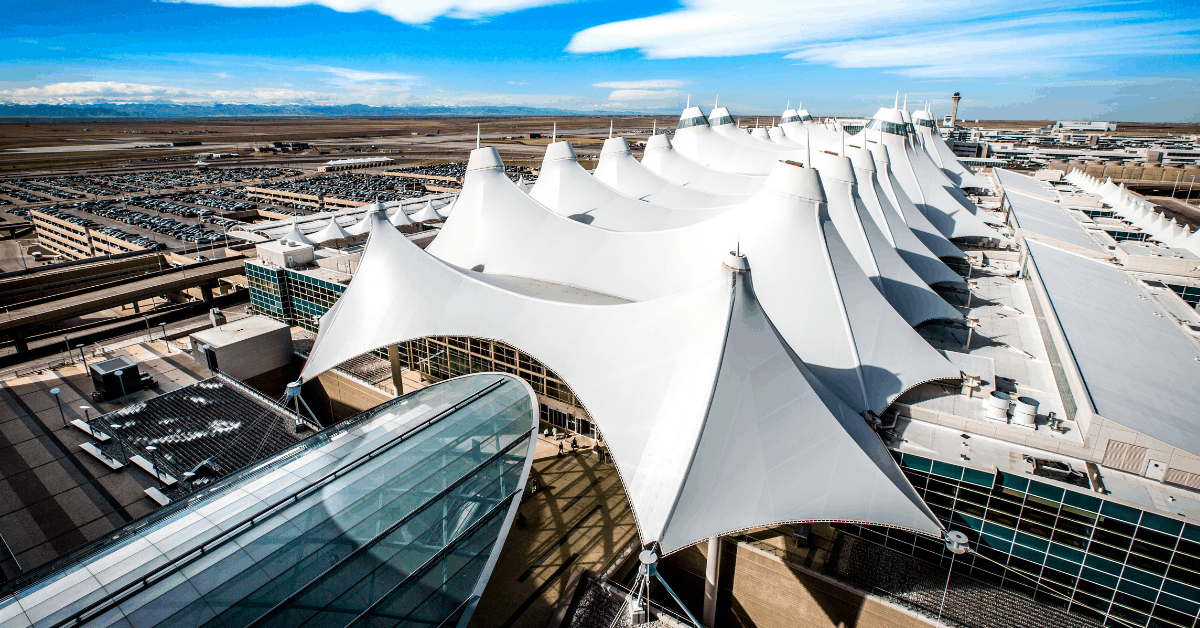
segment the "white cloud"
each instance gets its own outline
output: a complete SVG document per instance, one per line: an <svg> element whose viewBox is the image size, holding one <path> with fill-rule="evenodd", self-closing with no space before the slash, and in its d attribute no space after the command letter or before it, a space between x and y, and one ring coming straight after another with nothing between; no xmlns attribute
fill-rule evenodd
<svg viewBox="0 0 1200 628"><path fill-rule="evenodd" d="M41 103L68 103L113 102L118 103L164 101L183 103L217 102L226 103L279 104L290 103L331 103L336 101L337 95L317 92L279 88L255 88L244 90L204 90L145 84L107 81L80 81L49 84L35 87L0 90L0 100L22 104Z"/></svg>
<svg viewBox="0 0 1200 628"><path fill-rule="evenodd" d="M204 4L235 8L266 7L292 7L306 5L319 5L344 13L373 11L407 24L415 25L426 24L440 17L474 20L536 7L567 3L574 0L426 0L417 2L409 0L160 0L168 2Z"/></svg>
<svg viewBox="0 0 1200 628"><path fill-rule="evenodd" d="M611 101L634 100L659 99L669 99L681 95L681 91L675 90L626 89L625 89L613 91L607 98Z"/></svg>
<svg viewBox="0 0 1200 628"><path fill-rule="evenodd" d="M374 82L414 82L420 80L420 76L391 72L376 72L329 66L316 65L297 68L297 70L327 73L351 83Z"/></svg>
<svg viewBox="0 0 1200 628"><path fill-rule="evenodd" d="M687 85L687 81L663 79L657 80L625 81L615 81L594 83L593 87L621 89L673 88L678 88Z"/></svg>
<svg viewBox="0 0 1200 628"><path fill-rule="evenodd" d="M657 15L599 25L577 33L566 47L570 53L596 53L635 49L652 59L735 56L780 52L807 62L859 68L900 68L903 74L916 77L993 76L1055 71L1078 65L1095 56L1191 53L1199 42L1200 21L1147 12L1086 12L1088 7L1107 7L1104 0L1076 0L1066 12L1058 0L1025 0L1017 10L1004 0L909 0L848 0L818 4L805 0L682 0L682 8Z"/></svg>
<svg viewBox="0 0 1200 628"><path fill-rule="evenodd" d="M511 81L507 81L508 86L509 85L513 85L524 86L529 84L526 82L521 82Z"/></svg>
<svg viewBox="0 0 1200 628"><path fill-rule="evenodd" d="M232 75L226 72L222 71L222 72L215 73L215 77L216 76L223 79L228 79L232 77Z"/></svg>

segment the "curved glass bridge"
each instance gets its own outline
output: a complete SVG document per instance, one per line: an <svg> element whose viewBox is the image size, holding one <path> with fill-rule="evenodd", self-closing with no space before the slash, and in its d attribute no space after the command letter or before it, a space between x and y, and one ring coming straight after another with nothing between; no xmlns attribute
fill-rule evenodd
<svg viewBox="0 0 1200 628"><path fill-rule="evenodd" d="M448 380L378 406L215 483L7 585L0 593L0 626L117 626L129 628L168 627L447 626L466 625L487 581L520 504L535 449L536 401L527 383L505 374L485 373Z"/></svg>

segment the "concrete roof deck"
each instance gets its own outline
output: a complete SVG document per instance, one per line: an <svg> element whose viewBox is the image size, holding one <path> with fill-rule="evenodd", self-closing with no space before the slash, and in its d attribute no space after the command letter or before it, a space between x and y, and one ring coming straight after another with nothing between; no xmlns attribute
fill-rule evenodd
<svg viewBox="0 0 1200 628"><path fill-rule="evenodd" d="M937 348L945 352L956 365L974 361L991 363L995 381L982 381L983 391L970 398L936 384L926 384L910 390L896 401L915 410L911 413L918 418L939 415L946 424L1024 443L1028 438L1079 445L1083 442L1081 433L1073 421L1064 421L1065 434L1045 428L1050 411L1063 418L1064 412L1024 283L1006 275L1016 273L1016 262L993 261L986 271L974 270L971 282L974 295L966 315L979 321L969 347L965 347L966 330L924 327L921 334ZM983 396L996 389L1018 396L1032 397L1039 402L1039 430L1024 428L989 420L984 417ZM986 379L986 373L968 372Z"/></svg>

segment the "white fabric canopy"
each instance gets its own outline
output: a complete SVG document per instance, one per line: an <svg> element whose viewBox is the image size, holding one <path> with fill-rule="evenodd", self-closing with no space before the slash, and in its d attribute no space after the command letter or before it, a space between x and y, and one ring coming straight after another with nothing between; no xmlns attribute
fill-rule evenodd
<svg viewBox="0 0 1200 628"><path fill-rule="evenodd" d="M813 162L820 175L827 202L828 213L842 238L866 275L892 306L909 324L915 326L933 319L961 320L963 316L938 295L906 264L880 230L859 195L857 181L849 158L818 151L813 158Z"/></svg>
<svg viewBox="0 0 1200 628"><path fill-rule="evenodd" d="M657 542L667 554L714 535L771 524L804 521L844 521L890 526L939 537L943 527L909 484L877 436L790 349L757 297L760 281L756 268L752 287L745 260L726 253L706 255L701 262L706 280L692 289L639 303L588 306L526 296L479 280L480 273L463 270L427 254L396 232L381 214L372 214L372 234L357 274L345 294L322 319L319 335L301 377L306 381L341 362L381 346L427 335L461 335L499 339L536 357L566 380L602 431L633 507L642 542ZM500 172L494 171L514 194L524 194ZM462 209L450 223L466 214L469 191L464 188Z"/></svg>
<svg viewBox="0 0 1200 628"><path fill-rule="evenodd" d="M712 169L690 159L675 149L672 143L665 134L656 134L648 139L641 163L645 167L666 180L677 185L711 193L724 194L740 194L757 192L766 180L766 175L753 175L730 173Z"/></svg>
<svg viewBox="0 0 1200 628"><path fill-rule="evenodd" d="M598 163L592 174L596 179L625 196L664 207L687 209L728 206L741 202L749 198L750 193L732 194L718 194L673 183L650 169L633 157L623 136L606 139Z"/></svg>
<svg viewBox="0 0 1200 628"><path fill-rule="evenodd" d="M736 209L686 227L646 232L620 232L589 226L554 213L521 192L503 174L499 157L491 147L473 151L456 211L427 251L458 268L482 268L488 274L535 278L633 301L649 300L691 289L710 281L714 269L705 261L739 247L753 257L757 254L756 291L788 344L854 410L881 412L899 393L925 381L957 378L961 373L921 338L891 306L863 272L830 219L816 171L780 162L760 193Z"/></svg>
<svg viewBox="0 0 1200 628"><path fill-rule="evenodd" d="M870 152L862 148L848 147L847 152L853 165L858 183L857 191L880 231L894 247L899 255L916 274L929 285L942 284L965 285L965 281L926 246L903 219L882 189L875 160Z"/></svg>
<svg viewBox="0 0 1200 628"><path fill-rule="evenodd" d="M897 182L892 169L888 149L881 143L866 140L866 149L870 151L875 162L877 175L881 189L893 207L921 242L939 258L964 259L966 255L934 227L915 205L902 187Z"/></svg>
<svg viewBox="0 0 1200 628"><path fill-rule="evenodd" d="M1000 239L1000 235L975 215L973 206L962 193L929 158L923 149L913 146L905 135L878 129L866 128L854 137L860 139L854 144L859 144L863 141L875 141L887 147L892 171L901 187L934 227L947 238L982 237ZM905 124L902 113L897 109L883 108L872 118L886 128L904 128Z"/></svg>
<svg viewBox="0 0 1200 628"><path fill-rule="evenodd" d="M337 222L336 218L331 218L328 224L313 236L311 239L317 243L322 243L352 237Z"/></svg>
<svg viewBox="0 0 1200 628"><path fill-rule="evenodd" d="M427 201L420 209L409 216L410 219L415 222L423 222L439 220L443 217L435 211L431 201Z"/></svg>
<svg viewBox="0 0 1200 628"><path fill-rule="evenodd" d="M537 182L529 192L529 197L555 212L586 224L594 224L603 228L625 231L641 231L685 226L727 211L729 206L716 207L672 208L622 194L585 170L580 165L570 143L566 141L551 143L547 148Z"/></svg>
<svg viewBox="0 0 1200 628"><path fill-rule="evenodd" d="M921 120L933 121L932 115L922 109L910 114L914 122L914 127L923 147L931 158L944 172L951 181L961 188L970 188L985 189L989 187L983 178L962 164L941 135L936 126L930 127L916 121Z"/></svg>

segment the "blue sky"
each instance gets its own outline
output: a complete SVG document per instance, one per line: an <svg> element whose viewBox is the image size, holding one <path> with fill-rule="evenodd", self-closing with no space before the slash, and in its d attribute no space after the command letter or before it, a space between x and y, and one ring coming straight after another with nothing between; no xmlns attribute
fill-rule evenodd
<svg viewBox="0 0 1200 628"><path fill-rule="evenodd" d="M789 100L819 115L868 115L899 92L944 113L954 90L963 93L960 117L987 119L1098 118L1135 121L1200 121L1200 3L935 0L817 2L798 0L571 1L549 0L93 0L87 3L8 0L0 31L0 103L133 102L142 101L412 105L529 105L601 113L608 111L677 111L688 97L708 108L717 96L738 115L778 115Z"/></svg>

